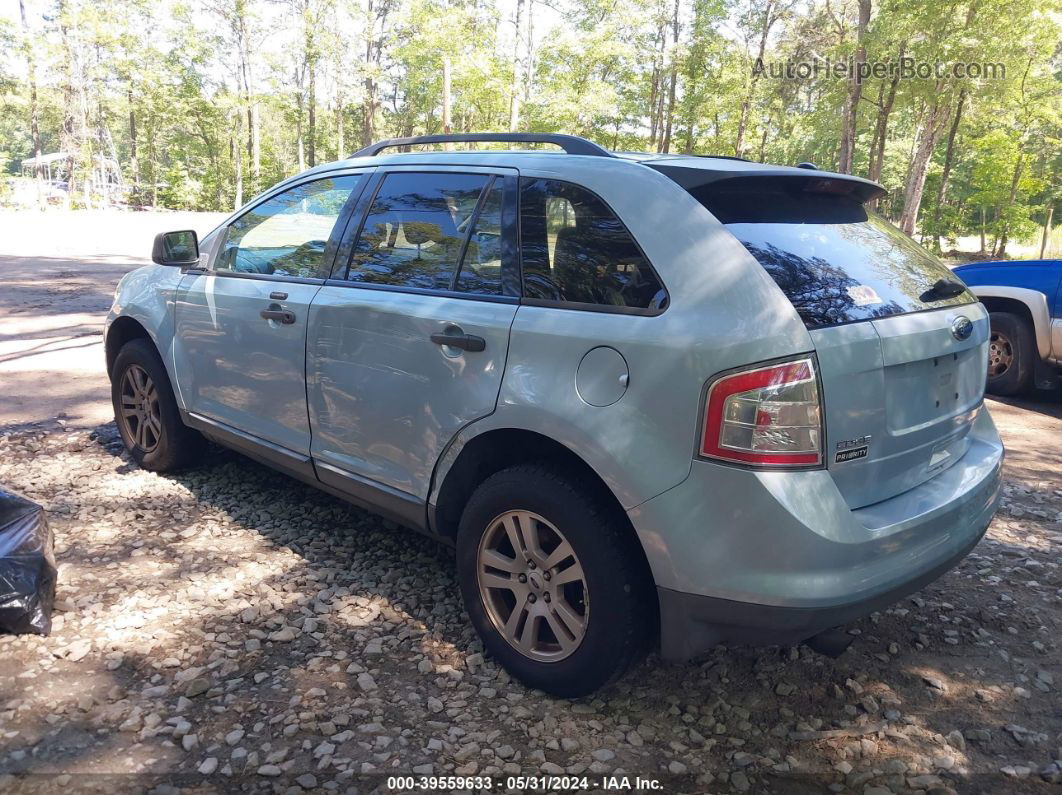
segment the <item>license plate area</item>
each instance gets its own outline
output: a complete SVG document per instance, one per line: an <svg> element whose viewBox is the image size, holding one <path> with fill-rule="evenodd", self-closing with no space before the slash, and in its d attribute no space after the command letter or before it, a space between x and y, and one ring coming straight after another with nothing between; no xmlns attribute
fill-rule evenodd
<svg viewBox="0 0 1062 795"><path fill-rule="evenodd" d="M978 349L972 348L911 362L885 367L887 427L891 433L906 433L954 416L968 410L980 400L984 376Z"/></svg>

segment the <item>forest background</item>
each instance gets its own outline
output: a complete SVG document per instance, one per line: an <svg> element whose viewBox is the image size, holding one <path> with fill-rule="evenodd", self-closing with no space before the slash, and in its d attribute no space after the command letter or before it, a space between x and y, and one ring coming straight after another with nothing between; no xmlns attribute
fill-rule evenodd
<svg viewBox="0 0 1062 795"><path fill-rule="evenodd" d="M73 208L105 205L230 211L282 178L322 162L338 159L379 138L454 131L534 131L579 134L613 149L724 155L785 164L804 162L881 181L891 192L877 209L939 252L960 242L985 256L1062 251L1062 235L1052 229L1062 201L1062 4L1057 0L369 0L5 0L0 5L0 173L0 202L60 203Z"/></svg>

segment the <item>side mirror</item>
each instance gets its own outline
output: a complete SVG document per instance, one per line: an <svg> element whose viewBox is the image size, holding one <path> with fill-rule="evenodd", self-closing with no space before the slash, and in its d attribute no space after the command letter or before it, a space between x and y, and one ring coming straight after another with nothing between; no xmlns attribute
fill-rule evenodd
<svg viewBox="0 0 1062 795"><path fill-rule="evenodd" d="M196 232L191 230L158 233L155 237L152 252L152 260L157 264L165 266L187 267L197 265L199 258L198 240Z"/></svg>

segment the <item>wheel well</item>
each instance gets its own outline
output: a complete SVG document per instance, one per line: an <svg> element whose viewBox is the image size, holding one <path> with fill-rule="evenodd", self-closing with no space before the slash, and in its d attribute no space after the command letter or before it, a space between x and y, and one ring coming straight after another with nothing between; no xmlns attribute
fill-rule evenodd
<svg viewBox="0 0 1062 795"><path fill-rule="evenodd" d="M151 339L146 329L137 321L129 317L122 316L114 320L107 332L105 347L105 352L107 373L110 374L114 362L119 352L124 345L133 339L142 338Z"/></svg>
<svg viewBox="0 0 1062 795"><path fill-rule="evenodd" d="M1029 324L1030 328L1034 328L1034 322L1031 312L1026 304L1016 299L1003 297L989 296L980 297L981 302L989 312L1005 312L1014 314L1021 318Z"/></svg>
<svg viewBox="0 0 1062 795"><path fill-rule="evenodd" d="M531 463L544 464L563 471L603 500L614 507L617 514L629 526L627 515L611 490L595 471L575 453L560 443L542 434L520 429L498 429L476 436L465 445L447 473L439 491L434 518L435 531L446 537L454 538L465 504L477 486L494 473L515 465Z"/></svg>

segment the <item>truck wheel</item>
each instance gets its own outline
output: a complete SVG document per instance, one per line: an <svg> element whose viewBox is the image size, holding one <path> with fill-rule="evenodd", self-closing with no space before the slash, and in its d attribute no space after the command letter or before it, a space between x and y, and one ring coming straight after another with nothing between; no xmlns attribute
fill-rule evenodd
<svg viewBox="0 0 1062 795"><path fill-rule="evenodd" d="M116 422L124 445L141 468L159 472L175 471L194 463L203 450L205 440L200 434L183 424L164 364L150 341L140 338L128 342L121 348L111 371L112 399Z"/></svg>
<svg viewBox="0 0 1062 795"><path fill-rule="evenodd" d="M488 651L513 675L528 685L561 697L583 696L618 678L656 637L656 601L640 548L613 508L553 469L538 465L521 465L493 474L476 489L462 514L457 537L457 570L465 606Z"/></svg>
<svg viewBox="0 0 1062 795"><path fill-rule="evenodd" d="M1019 394L1031 388L1034 372L1034 358L1037 354L1032 330L1027 322L1019 316L1009 312L991 312L990 317L991 326L986 390L991 393L1004 396Z"/></svg>

